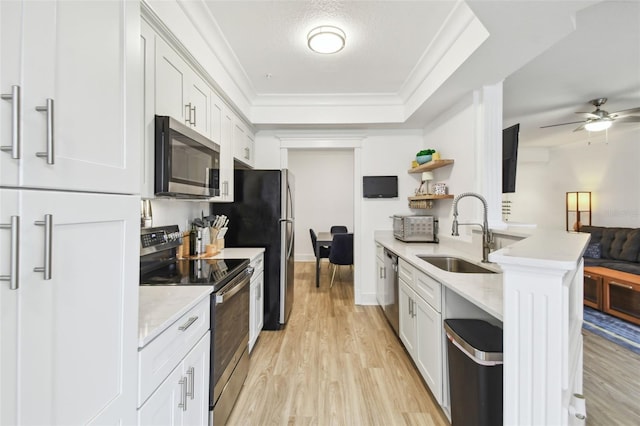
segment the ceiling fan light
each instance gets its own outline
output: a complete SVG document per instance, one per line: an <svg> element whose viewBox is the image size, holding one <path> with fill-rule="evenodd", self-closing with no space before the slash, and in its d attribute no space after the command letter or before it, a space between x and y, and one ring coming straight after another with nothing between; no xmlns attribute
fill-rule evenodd
<svg viewBox="0 0 640 426"><path fill-rule="evenodd" d="M321 26L311 30L307 35L308 45L311 50L318 53L329 54L336 53L344 48L346 37L345 33L339 28L331 26Z"/></svg>
<svg viewBox="0 0 640 426"><path fill-rule="evenodd" d="M588 131L593 132L602 131L608 129L612 124L612 120L603 118L599 118L601 119L596 119L588 121L585 125L584 128Z"/></svg>

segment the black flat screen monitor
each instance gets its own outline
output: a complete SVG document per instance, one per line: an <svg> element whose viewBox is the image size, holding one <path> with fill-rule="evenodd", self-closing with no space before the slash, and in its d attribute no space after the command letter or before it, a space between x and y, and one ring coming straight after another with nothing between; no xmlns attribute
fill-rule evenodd
<svg viewBox="0 0 640 426"><path fill-rule="evenodd" d="M519 133L519 123L503 130L502 139L502 193L511 193L515 192L516 186L516 177L517 157Z"/></svg>
<svg viewBox="0 0 640 426"><path fill-rule="evenodd" d="M398 197L398 176L363 176L363 198L394 198Z"/></svg>

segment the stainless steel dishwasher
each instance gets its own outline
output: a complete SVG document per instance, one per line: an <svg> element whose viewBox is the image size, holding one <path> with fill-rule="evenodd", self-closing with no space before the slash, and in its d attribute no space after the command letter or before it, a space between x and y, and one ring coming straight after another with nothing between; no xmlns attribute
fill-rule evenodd
<svg viewBox="0 0 640 426"><path fill-rule="evenodd" d="M398 304L399 292L398 263L398 256L394 253L384 248L385 281L383 301L382 306L384 313L395 332L397 336L399 332L399 308Z"/></svg>

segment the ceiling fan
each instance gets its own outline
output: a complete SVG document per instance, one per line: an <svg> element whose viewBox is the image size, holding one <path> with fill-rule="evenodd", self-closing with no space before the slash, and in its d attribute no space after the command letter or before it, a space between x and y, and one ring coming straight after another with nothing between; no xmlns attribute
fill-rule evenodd
<svg viewBox="0 0 640 426"><path fill-rule="evenodd" d="M588 102L597 108L592 112L576 112L576 114L582 114L586 115L586 120L563 123L544 126L540 128L546 128L581 123L581 125L574 130L574 132L582 130L593 131L599 131L608 129L614 122L618 123L623 122L640 122L640 115L636 116L636 114L640 114L640 107L633 108L610 113L600 108L607 100L607 98L597 98Z"/></svg>

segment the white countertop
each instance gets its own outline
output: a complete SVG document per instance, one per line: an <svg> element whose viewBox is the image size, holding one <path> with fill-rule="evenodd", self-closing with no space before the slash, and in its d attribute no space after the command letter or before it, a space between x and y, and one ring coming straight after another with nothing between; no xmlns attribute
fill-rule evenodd
<svg viewBox="0 0 640 426"><path fill-rule="evenodd" d="M490 261L498 262L504 265L515 265L566 270L573 270L576 266L576 260L581 258L591 235L587 233L578 233L554 230L541 229L536 231L526 238L495 252L490 253L489 257Z"/></svg>
<svg viewBox="0 0 640 426"><path fill-rule="evenodd" d="M233 259L246 258L252 260L258 256L266 250L263 248L260 247L256 248L225 248L213 257L213 259Z"/></svg>
<svg viewBox="0 0 640 426"><path fill-rule="evenodd" d="M419 255L442 255L459 257L487 268L500 272L499 265L482 263L480 256L475 258L466 253L452 247L442 240L439 244L417 243L406 243L396 240L391 231L376 231L374 237L376 241L423 272L435 279L445 286L471 302L499 320L503 321L503 289L502 274L475 274L453 273L442 270L417 257Z"/></svg>
<svg viewBox="0 0 640 426"><path fill-rule="evenodd" d="M171 286L158 285L154 286L139 286L139 348L142 348L166 329L188 311L202 300L210 295L213 290L213 286Z"/></svg>

